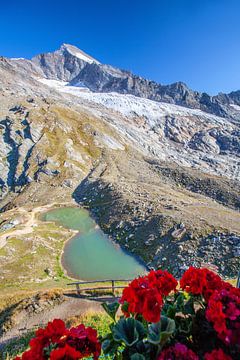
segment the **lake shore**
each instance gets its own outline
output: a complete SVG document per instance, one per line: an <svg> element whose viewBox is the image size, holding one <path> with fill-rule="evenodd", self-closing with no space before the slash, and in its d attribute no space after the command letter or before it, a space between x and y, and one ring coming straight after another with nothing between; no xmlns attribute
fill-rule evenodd
<svg viewBox="0 0 240 360"><path fill-rule="evenodd" d="M147 271L145 264L123 248L115 241L103 233L100 228L90 216L86 210L77 206L69 207L65 207L59 206L59 212L57 207L45 212L45 220L41 214L42 221L51 222L70 230L75 233L65 242L61 253L60 264L64 272L64 275L71 279L80 281L87 280L121 278L131 278L141 274ZM109 262L101 262L101 256L107 257ZM75 273L81 269L85 275L81 276ZM79 250L79 246L83 247L85 254ZM94 268L90 267L89 264L95 264ZM60 220L63 215L63 222ZM84 265L87 260L87 266ZM79 242L81 237L81 245ZM123 262L123 266L119 265ZM47 213L50 216L47 218ZM69 264L71 260L72 265ZM95 270L96 275L93 274Z"/></svg>

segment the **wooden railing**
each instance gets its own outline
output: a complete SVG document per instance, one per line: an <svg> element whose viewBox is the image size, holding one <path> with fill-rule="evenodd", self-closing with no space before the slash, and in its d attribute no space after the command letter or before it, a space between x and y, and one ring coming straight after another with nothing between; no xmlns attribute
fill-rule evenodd
<svg viewBox="0 0 240 360"><path fill-rule="evenodd" d="M132 281L132 279L110 279L106 280L101 280L85 281L68 283L67 285L69 286L73 285L76 286L76 290L79 296L81 295L81 292L95 290L107 290L111 289L114 297L115 295L115 289L121 289L125 288L125 286L119 285L116 286L116 283L128 283ZM94 284L98 284L100 283L110 283L110 285L104 286L93 287L89 287L85 288L86 287L81 287L80 285ZM240 270L239 272L237 282L237 287L240 288Z"/></svg>
<svg viewBox="0 0 240 360"><path fill-rule="evenodd" d="M68 283L67 285L69 286L74 285L76 286L76 290L79 296L81 296L81 292L95 290L107 290L111 289L114 297L115 295L115 289L122 289L126 287L121 285L117 285L115 284L120 282L120 283L124 282L128 283L133 280L131 279L112 279L108 280L101 280L85 281ZM111 284L106 286L90 287L81 287L80 285L94 284L98 284L99 283L109 283Z"/></svg>

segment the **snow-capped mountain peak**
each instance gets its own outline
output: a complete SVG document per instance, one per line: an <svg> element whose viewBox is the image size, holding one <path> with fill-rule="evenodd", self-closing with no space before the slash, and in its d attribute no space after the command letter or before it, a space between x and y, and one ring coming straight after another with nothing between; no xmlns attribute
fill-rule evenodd
<svg viewBox="0 0 240 360"><path fill-rule="evenodd" d="M80 59L86 62L91 63L95 63L100 64L100 62L84 52L75 46L74 46L70 44L64 44L66 43L62 44L60 50L62 51L66 51L72 55L75 56Z"/></svg>

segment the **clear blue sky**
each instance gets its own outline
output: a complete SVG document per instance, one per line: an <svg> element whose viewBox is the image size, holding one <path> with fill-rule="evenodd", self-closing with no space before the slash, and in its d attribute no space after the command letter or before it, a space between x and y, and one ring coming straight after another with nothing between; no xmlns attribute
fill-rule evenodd
<svg viewBox="0 0 240 360"><path fill-rule="evenodd" d="M213 94L220 91L227 92L240 89L240 0L63 0L0 0L0 55L11 57L25 57L30 58L38 53L51 51L58 48L63 42L73 44L103 62L132 71L137 74L164 84L180 81L186 82L191 88Z"/></svg>

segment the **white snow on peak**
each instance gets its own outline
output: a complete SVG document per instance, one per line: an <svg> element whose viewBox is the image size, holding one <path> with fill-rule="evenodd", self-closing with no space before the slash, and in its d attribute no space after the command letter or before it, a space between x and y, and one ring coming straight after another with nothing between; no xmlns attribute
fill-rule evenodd
<svg viewBox="0 0 240 360"><path fill-rule="evenodd" d="M37 80L55 89L60 92L70 94L76 96L92 103L96 103L114 111L118 112L126 117L143 117L148 120L149 125L154 125L158 123L161 117L168 116L182 116L190 117L192 116L211 119L214 124L223 124L223 119L214 115L209 114L197 109L192 109L168 103L154 101L144 98L137 97L129 94L109 93L103 93L91 92L87 87L68 86L68 83L62 81L46 79L39 79Z"/></svg>
<svg viewBox="0 0 240 360"><path fill-rule="evenodd" d="M72 45L68 44L63 44L60 49L61 50L66 50L71 54L76 57L86 62L91 63L96 62L94 63L100 64L100 62L95 59L87 54L83 52L83 51L76 47Z"/></svg>

